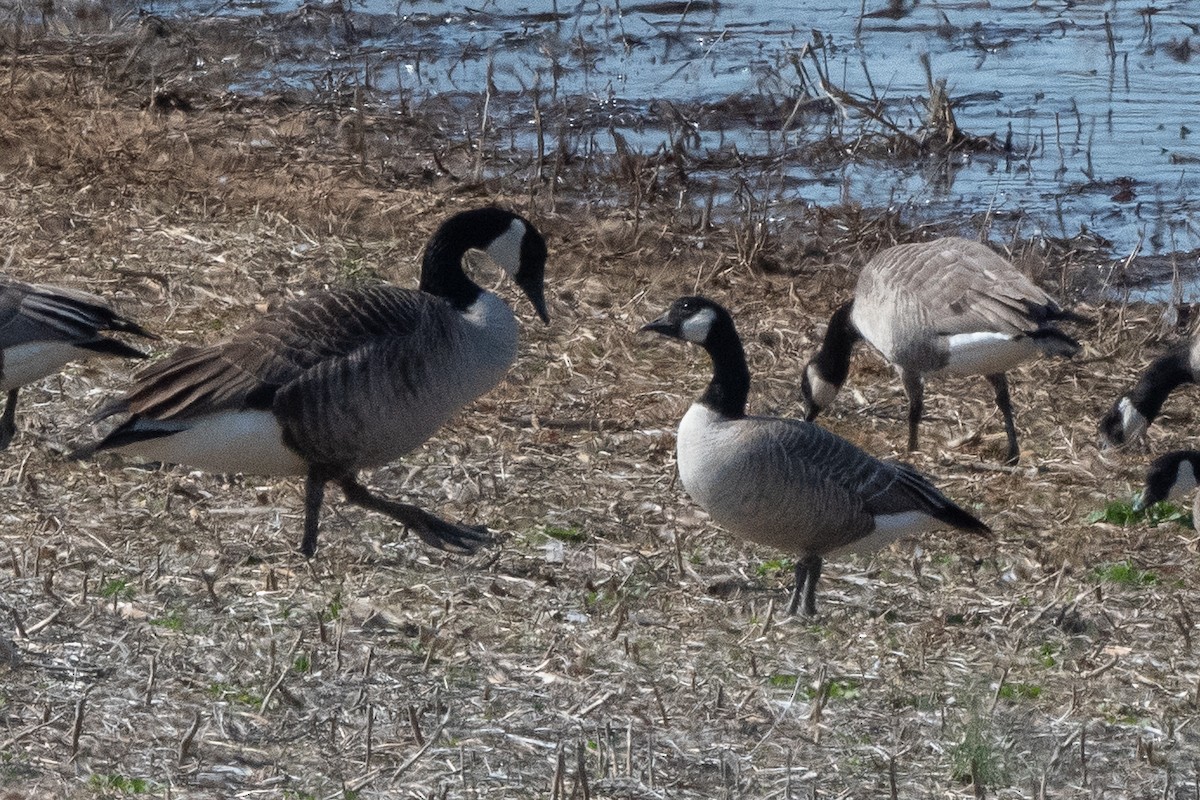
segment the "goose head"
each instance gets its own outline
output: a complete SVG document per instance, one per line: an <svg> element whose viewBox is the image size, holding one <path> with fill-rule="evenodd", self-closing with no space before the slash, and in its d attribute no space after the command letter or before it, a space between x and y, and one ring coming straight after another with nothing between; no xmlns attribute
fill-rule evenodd
<svg viewBox="0 0 1200 800"><path fill-rule="evenodd" d="M1141 511L1163 500L1176 499L1197 486L1200 479L1200 451L1173 451L1154 460L1148 469L1143 490L1140 497L1133 507L1134 511Z"/></svg>
<svg viewBox="0 0 1200 800"><path fill-rule="evenodd" d="M544 276L548 250L544 239L538 230L521 216L502 211L511 217L508 224L485 249L486 254L507 273L530 300L539 316L546 323L550 322L544 295Z"/></svg>
<svg viewBox="0 0 1200 800"><path fill-rule="evenodd" d="M544 280L547 246L541 234L528 220L513 212L493 206L487 206L458 213L443 222L427 244L422 267L421 289L445 296L463 288L477 292L479 288L462 273L462 258L468 250L480 250L503 269L529 299L540 318L548 324L549 318L544 293Z"/></svg>
<svg viewBox="0 0 1200 800"><path fill-rule="evenodd" d="M643 326L641 330L655 332L665 336L691 342L706 347L710 345L715 334L726 328L732 328L732 319L728 311L714 301L701 296L684 296L674 301L666 313Z"/></svg>

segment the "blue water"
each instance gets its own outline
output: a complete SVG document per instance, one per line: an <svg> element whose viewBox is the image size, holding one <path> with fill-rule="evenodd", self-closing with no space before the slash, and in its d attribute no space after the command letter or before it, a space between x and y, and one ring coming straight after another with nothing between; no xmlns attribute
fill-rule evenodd
<svg viewBox="0 0 1200 800"><path fill-rule="evenodd" d="M351 93L401 113L416 107L439 118L449 136L483 137L492 148L530 152L535 146L534 97L543 116L547 149L614 151L618 136L636 153L681 147L693 158L690 175L723 205L731 205L741 177L757 169L752 188L782 218L798 205L850 203L897 209L909 223L960 218L966 228L989 224L998 236L1073 236L1085 230L1111 242L1114 254L1182 252L1200 248L1197 199L1200 183L1200 3L1179 0L1084 2L1005 0L903 4L904 14L885 16L886 2L868 0L863 18L857 3L805 0L719 2L480 2L477 7L434 0L373 0L342 6L302 6L294 2L156 2L151 10L169 16L236 17L285 43L255 65L236 90L253 93L293 86L321 93ZM1011 152L906 162L861 157L847 149L884 129L855 109L833 110L827 100L797 107L797 101L821 99L813 58L805 50L819 36L818 57L832 83L877 106L889 120L912 134L919 129L928 92L920 55L928 52L934 79L945 78L960 129L1011 144ZM846 148L813 149L833 133ZM1186 293L1200 300L1200 285L1189 276Z"/></svg>

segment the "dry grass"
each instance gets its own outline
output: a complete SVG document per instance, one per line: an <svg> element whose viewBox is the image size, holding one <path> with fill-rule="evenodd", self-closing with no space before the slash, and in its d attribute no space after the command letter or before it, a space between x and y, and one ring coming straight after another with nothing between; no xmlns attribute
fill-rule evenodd
<svg viewBox="0 0 1200 800"><path fill-rule="evenodd" d="M673 480L673 426L707 377L702 353L635 333L677 294L699 288L735 308L752 362L756 412L799 414L797 380L824 316L844 295L859 257L896 238L920 236L888 219L816 211L801 224L807 240L772 242L777 273L752 272L739 262L736 230L697 230L667 204L641 206L636 215L496 184L451 185L428 148L413 147L395 170L362 170L331 112L303 106L217 104L196 115L147 111L89 69L27 57L0 94L0 246L19 277L94 288L162 333L168 344L216 340L271 303L314 286L381 277L412 286L420 243L450 209L494 199L527 209L551 240L551 327L540 326L506 283L499 286L526 320L520 361L508 380L407 460L369 476L372 486L503 532L503 544L468 560L430 551L379 516L330 502L318 557L308 564L295 551L302 519L299 482L63 460L90 410L123 383L125 364L82 364L25 392L18 439L0 462L0 608L10 623L0 638L0 797L797 797L932 796L1196 798L1200 663L1191 640L1199 571L1194 530L1087 524L1088 514L1135 489L1150 453L1096 451L1094 423L1161 338L1156 309L1098 307L1082 359L1031 364L1012 379L1025 456L1019 469L997 468L1005 438L983 380L932 383L922 452L910 459L997 529L993 543L943 536L829 564L817 620L782 616L789 573L776 554L738 543L710 525ZM904 435L902 390L875 357L864 353L825 424L877 454L894 454ZM1149 435L1152 454L1184 445L1200 417L1185 390ZM1053 281L1065 257L1027 249L1019 261Z"/></svg>

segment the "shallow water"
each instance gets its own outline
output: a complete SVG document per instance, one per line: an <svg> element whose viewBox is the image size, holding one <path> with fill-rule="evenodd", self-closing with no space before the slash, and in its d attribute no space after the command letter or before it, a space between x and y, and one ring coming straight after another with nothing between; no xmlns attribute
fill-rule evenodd
<svg viewBox="0 0 1200 800"><path fill-rule="evenodd" d="M761 163L755 188L779 216L795 203L827 205L845 202L897 208L909 223L986 214L1003 234L1071 236L1085 229L1112 242L1114 254L1194 251L1200 244L1196 197L1200 176L1200 5L1180 0L1147 3L1005 0L904 4L893 14L881 0L868 0L864 17L855 4L818 0L687 2L635 0L481 2L478 8L433 0L368 0L348 6L300 6L294 2L186 2L155 3L154 12L172 16L241 17L283 42L238 90L258 93L285 86L330 90L350 84L369 87L378 102L440 113L447 128L477 134L490 71L492 88L487 103L489 131L504 147L535 149L534 95L545 118L546 148L615 150L618 135L635 153L682 146L701 165L689 175L716 195L718 209L731 201L741 179L730 164ZM858 157L835 148L817 161L811 145L834 138L850 143L863 131L884 130L853 109L841 114L827 101L810 103L795 114L796 101L823 95L813 84L816 60L803 50L814 38L831 82L864 99L877 98L886 118L913 134L920 126L928 91L920 54L929 53L933 78L945 78L960 128L1010 146L1006 152L909 161ZM1200 300L1194 257L1188 257L1185 295Z"/></svg>

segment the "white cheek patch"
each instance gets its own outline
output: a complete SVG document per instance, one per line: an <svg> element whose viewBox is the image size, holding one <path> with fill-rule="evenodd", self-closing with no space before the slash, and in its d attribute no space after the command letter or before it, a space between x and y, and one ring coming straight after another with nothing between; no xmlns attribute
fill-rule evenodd
<svg viewBox="0 0 1200 800"><path fill-rule="evenodd" d="M1036 346L1028 337L990 332L976 332L946 336L949 358L945 371L966 375L975 374L993 374L1006 372L1034 354Z"/></svg>
<svg viewBox="0 0 1200 800"><path fill-rule="evenodd" d="M681 334L683 339L698 344L703 344L707 338L716 316L715 312L710 308L704 308L686 319L681 326Z"/></svg>
<svg viewBox="0 0 1200 800"><path fill-rule="evenodd" d="M1140 437L1146 432L1148 425L1145 417L1135 407L1129 397L1122 397L1118 403L1118 407L1121 417L1121 422L1126 442Z"/></svg>
<svg viewBox="0 0 1200 800"><path fill-rule="evenodd" d="M521 248L526 232L526 226L520 219L514 219L508 229L491 243L485 251L489 257L502 268L510 277L515 275L519 270L521 261Z"/></svg>
<svg viewBox="0 0 1200 800"><path fill-rule="evenodd" d="M810 365L806 371L810 389L812 394L812 401L817 409L825 409L831 405L839 392L840 387L824 379L815 365Z"/></svg>

